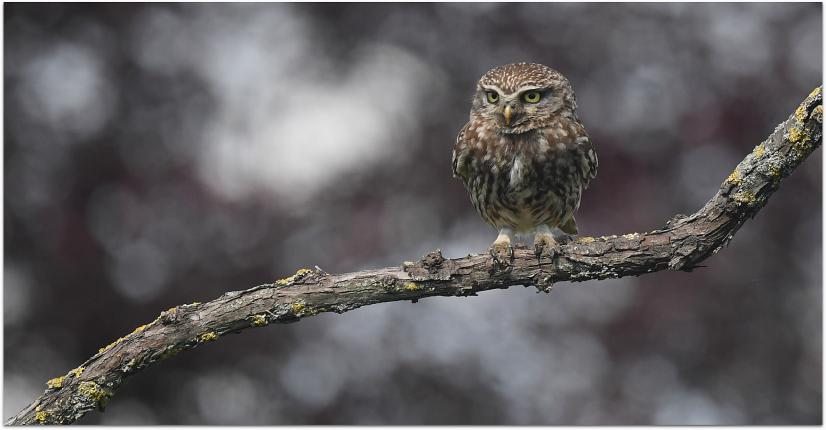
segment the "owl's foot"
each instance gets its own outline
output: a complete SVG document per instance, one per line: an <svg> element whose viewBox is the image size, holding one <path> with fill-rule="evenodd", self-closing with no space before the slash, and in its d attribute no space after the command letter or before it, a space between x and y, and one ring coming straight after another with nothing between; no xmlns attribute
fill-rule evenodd
<svg viewBox="0 0 826 430"><path fill-rule="evenodd" d="M490 248L490 252L493 262L494 268L506 268L511 266L514 256L514 252L511 243L511 237L513 233L510 229L504 228L500 230L499 235Z"/></svg>
<svg viewBox="0 0 826 430"><path fill-rule="evenodd" d="M547 233L540 233L536 234L534 244L536 257L541 262L543 256L552 261L556 254L558 244L549 232Z"/></svg>
<svg viewBox="0 0 826 430"><path fill-rule="evenodd" d="M494 266L503 267L507 267L511 265L514 257L514 251L509 241L497 241L491 246L490 251L493 260Z"/></svg>

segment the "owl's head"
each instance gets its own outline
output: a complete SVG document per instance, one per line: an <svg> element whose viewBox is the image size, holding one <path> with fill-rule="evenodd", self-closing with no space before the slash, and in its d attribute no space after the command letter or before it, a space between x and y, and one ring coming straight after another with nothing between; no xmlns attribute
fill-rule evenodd
<svg viewBox="0 0 826 430"><path fill-rule="evenodd" d="M532 63L516 63L493 68L479 80L470 115L479 116L494 124L500 132L508 134L522 133L547 126L554 117L565 117L576 118L576 103L574 93L568 80L561 73L544 65Z"/></svg>

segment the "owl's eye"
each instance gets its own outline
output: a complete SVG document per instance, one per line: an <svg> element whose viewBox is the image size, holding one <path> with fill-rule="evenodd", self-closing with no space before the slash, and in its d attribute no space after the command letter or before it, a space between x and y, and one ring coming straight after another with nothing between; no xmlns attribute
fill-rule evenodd
<svg viewBox="0 0 826 430"><path fill-rule="evenodd" d="M495 103L497 102L499 98L498 93L497 93L493 91L487 91L486 93L487 101L490 103Z"/></svg>
<svg viewBox="0 0 826 430"><path fill-rule="evenodd" d="M523 94L523 100L528 103L537 103L541 100L541 95L539 91L529 91Z"/></svg>

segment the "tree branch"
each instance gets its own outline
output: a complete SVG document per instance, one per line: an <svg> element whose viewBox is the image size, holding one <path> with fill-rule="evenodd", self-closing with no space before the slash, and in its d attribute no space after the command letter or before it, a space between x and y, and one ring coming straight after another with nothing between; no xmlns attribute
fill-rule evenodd
<svg viewBox="0 0 826 430"><path fill-rule="evenodd" d="M822 91L818 86L788 119L741 161L710 201L693 215L673 217L664 228L650 232L604 237L582 237L563 245L555 260L538 262L531 249L517 248L512 266L506 270L494 269L487 254L445 260L437 249L416 262L406 262L401 266L336 275L331 275L318 270L301 269L293 276L243 291L229 292L210 302L177 306L161 313L158 318L105 347L85 362L65 375L47 382L48 389L30 405L7 421L6 425L72 423L91 410L103 407L128 377L177 353L248 328L291 322L323 312L341 313L371 304L436 296L470 296L486 290L507 288L513 285L531 285L548 292L553 282L614 278L666 270L689 270L727 244L745 221L753 217L785 178L822 143Z"/></svg>

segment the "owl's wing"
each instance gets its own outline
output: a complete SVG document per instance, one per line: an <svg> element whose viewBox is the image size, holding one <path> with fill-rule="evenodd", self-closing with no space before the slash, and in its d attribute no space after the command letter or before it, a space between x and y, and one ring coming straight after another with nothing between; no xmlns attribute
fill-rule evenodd
<svg viewBox="0 0 826 430"><path fill-rule="evenodd" d="M577 122L572 127L576 129L573 149L578 156L578 168L581 178L583 187L586 188L592 179L596 177L598 165L598 160L594 146L584 127L581 123Z"/></svg>
<svg viewBox="0 0 826 430"><path fill-rule="evenodd" d="M596 177L598 166L598 159L593 145L589 137L585 136L577 139L581 156L584 162L580 166L580 173L582 174L583 182L583 186L587 188L588 185L592 179Z"/></svg>
<svg viewBox="0 0 826 430"><path fill-rule="evenodd" d="M559 229L568 234L573 235L578 234L578 230L575 218L572 214L563 224L559 226Z"/></svg>
<svg viewBox="0 0 826 430"><path fill-rule="evenodd" d="M452 164L453 176L462 180L467 185L469 173L468 170L467 156L468 158L471 143L468 140L468 131L470 123L466 123L461 130L458 135L453 148L452 159Z"/></svg>

